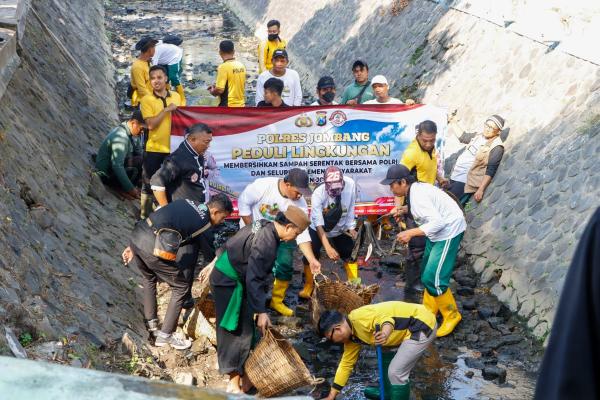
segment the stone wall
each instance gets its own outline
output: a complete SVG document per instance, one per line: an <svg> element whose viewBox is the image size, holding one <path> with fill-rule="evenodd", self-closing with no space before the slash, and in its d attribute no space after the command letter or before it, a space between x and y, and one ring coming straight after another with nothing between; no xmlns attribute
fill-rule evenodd
<svg viewBox="0 0 600 400"><path fill-rule="evenodd" d="M0 325L50 339L78 334L82 342L105 343L119 337L128 326L143 333L139 302L136 297L135 272L121 266L120 255L135 217L131 207L106 191L101 183L90 180L91 156L105 135L118 122L112 63L104 28L103 1L34 0L27 2L21 17L3 24L12 34L19 59L6 84L4 95L0 97ZM7 352L3 331L0 335L0 353Z"/></svg>
<svg viewBox="0 0 600 400"><path fill-rule="evenodd" d="M460 148L455 134L480 130L486 116L497 113L506 118L509 128L505 158L483 201L468 210L469 228L464 241L464 249L473 259L473 266L486 283L498 278L491 291L526 319L535 336L545 338L549 330L567 269L578 239L589 216L600 203L600 76L600 49L595 42L599 32L600 8L592 3L557 1L537 2L409 1L383 0L366 1L350 0L283 1L271 0L225 0L239 17L264 38L267 20L275 18L282 22L282 37L288 39L292 65L302 76L304 90L313 92L319 75L332 74L340 89L351 81L351 63L359 58L369 62L371 74L385 74L391 84L391 94L447 108L451 117L447 141L448 157Z"/></svg>

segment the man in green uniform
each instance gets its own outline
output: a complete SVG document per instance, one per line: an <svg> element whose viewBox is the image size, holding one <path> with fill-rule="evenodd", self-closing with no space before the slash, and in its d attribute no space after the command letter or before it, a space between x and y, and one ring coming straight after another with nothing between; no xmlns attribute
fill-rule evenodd
<svg viewBox="0 0 600 400"><path fill-rule="evenodd" d="M124 122L110 131L108 135L101 144L96 157L96 174L100 177L104 184L120 189L126 197L134 199L139 197L139 190L135 187L135 183L140 177L142 154L141 143L139 138L145 125L144 120L140 111L136 109L128 121Z"/></svg>

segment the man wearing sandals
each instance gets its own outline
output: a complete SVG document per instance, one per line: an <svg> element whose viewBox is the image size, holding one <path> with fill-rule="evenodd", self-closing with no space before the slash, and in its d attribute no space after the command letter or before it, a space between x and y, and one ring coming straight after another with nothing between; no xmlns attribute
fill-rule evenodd
<svg viewBox="0 0 600 400"><path fill-rule="evenodd" d="M445 336L451 333L462 318L450 289L449 283L455 263L461 240L466 227L464 214L457 201L440 189L428 183L416 182L414 177L406 166L400 164L389 167L385 178L380 184L388 185L395 196L406 197L407 207L401 211L412 216L418 227L400 232L397 236L397 240L403 243L408 243L412 238L425 236L426 243L421 268L421 280L425 288L423 299L423 304L436 315L438 311L442 314L443 321L437 333L438 337Z"/></svg>
<svg viewBox="0 0 600 400"><path fill-rule="evenodd" d="M344 350L327 400L333 400L346 384L360 353L361 345L377 345L387 347L399 347L395 353L391 351L383 353L384 381L385 398L392 400L408 400L410 396L409 376L412 369L423 353L436 337L436 317L423 305L394 301L362 306L345 315L337 311L326 311L321 315L318 325L319 334L333 343L343 344ZM364 392L366 397L372 399L380 399L379 388L367 387Z"/></svg>
<svg viewBox="0 0 600 400"><path fill-rule="evenodd" d="M249 354L255 334L253 315L257 314L256 325L264 333L271 324L266 307L266 290L268 286L268 277L273 269L281 242L293 242L310 224L307 214L301 209L290 204L284 211L278 211L273 220L259 219L241 228L224 246L224 251L217 260L210 276L211 289L215 302L217 330L217 351L220 373L229 375L230 379L227 389L228 393L238 393L251 389L251 383L242 378L244 374L244 365Z"/></svg>

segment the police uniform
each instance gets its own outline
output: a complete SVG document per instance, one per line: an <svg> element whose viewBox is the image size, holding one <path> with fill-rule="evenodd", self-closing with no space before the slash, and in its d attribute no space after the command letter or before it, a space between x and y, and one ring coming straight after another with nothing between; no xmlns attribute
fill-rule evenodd
<svg viewBox="0 0 600 400"><path fill-rule="evenodd" d="M157 318L156 287L158 278L171 286L172 294L163 323L162 332L169 333L174 332L184 299L189 289L188 275L185 271L185 266L176 261L168 261L155 255L156 232L163 228L167 228L179 232L185 243L195 244L200 238L200 233L211 227L210 214L207 206L197 201L191 200L176 200L154 212L145 220L138 221L132 233L130 247L134 256L131 262L141 271L143 277L144 295L144 316L147 321Z"/></svg>
<svg viewBox="0 0 600 400"><path fill-rule="evenodd" d="M205 160L203 155L196 152L185 139L175 151L166 158L161 167L150 179L151 189L155 191L165 191L169 202L179 199L190 199L204 204L208 199L207 185L204 178L205 172ZM199 250L201 249L206 262L210 262L214 257L215 253L213 244L214 236L210 230L201 235L201 239L180 248L177 257L177 263L189 271L190 295L191 297L191 284L193 280L194 272L193 266L196 264Z"/></svg>

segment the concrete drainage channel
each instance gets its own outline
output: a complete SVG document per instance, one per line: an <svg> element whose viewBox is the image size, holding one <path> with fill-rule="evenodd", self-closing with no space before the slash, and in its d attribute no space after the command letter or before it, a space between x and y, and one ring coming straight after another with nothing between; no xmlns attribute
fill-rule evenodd
<svg viewBox="0 0 600 400"><path fill-rule="evenodd" d="M491 284L481 285L476 274L467 265L466 259L461 261L454 274L454 288L464 320L451 337L438 339L413 372L413 392L417 399L522 399L532 397L537 369L542 351L541 345L528 337L522 324L508 309L488 293ZM159 38L166 33L178 33L184 38L185 66L183 83L187 90L189 105L214 103L205 89L215 78L216 67L219 62L217 50L219 40L229 38L235 41L240 59L245 63L249 73L248 90L253 90L256 73L255 51L257 42L248 29L219 2L206 1L174 1L158 5L153 2L110 2L107 6L107 22L117 74L119 107L124 111L126 86L132 46L141 35L150 34ZM341 348L320 343L310 324L307 303L299 303L295 295L301 287L303 277L297 272L286 302L297 308L297 317L273 319L283 333L292 341L314 376L332 379L341 353ZM397 266L370 259L369 265L363 265L360 272L364 283L381 283L383 288L374 301L404 299L402 284L395 284L403 274ZM344 398L361 399L364 385L376 382L376 357L374 349L366 348L344 393ZM321 385L311 395L317 398L327 393L328 385ZM326 263L324 269L339 271L339 267ZM297 394L309 394L310 388L297 390ZM215 383L205 382L209 388ZM391 247L388 242L383 248Z"/></svg>

